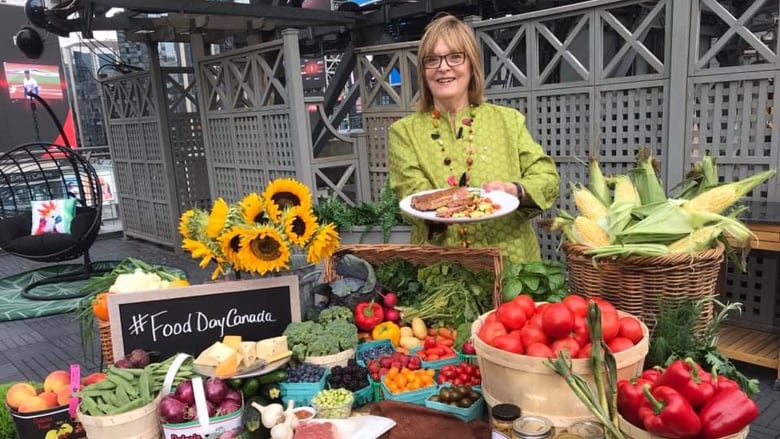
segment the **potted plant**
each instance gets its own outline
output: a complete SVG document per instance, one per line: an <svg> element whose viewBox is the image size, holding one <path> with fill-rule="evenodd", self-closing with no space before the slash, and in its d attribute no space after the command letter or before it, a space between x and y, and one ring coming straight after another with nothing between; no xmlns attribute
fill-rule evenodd
<svg viewBox="0 0 780 439"><path fill-rule="evenodd" d="M314 207L315 215L322 220L335 224L339 231L341 244L375 243L410 243L411 228L402 217L398 199L386 183L380 193L380 202L362 202L356 205L351 205L333 194L326 198L321 198Z"/></svg>

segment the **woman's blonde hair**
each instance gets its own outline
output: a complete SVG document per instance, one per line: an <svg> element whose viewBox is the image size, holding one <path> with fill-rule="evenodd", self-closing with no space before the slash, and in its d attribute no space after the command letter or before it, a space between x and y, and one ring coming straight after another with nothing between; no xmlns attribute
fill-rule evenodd
<svg viewBox="0 0 780 439"><path fill-rule="evenodd" d="M469 104L482 104L484 100L484 71L473 29L456 17L446 14L436 18L426 26L425 32L418 46L417 63L419 91L420 95L416 107L418 111L427 111L433 109L433 96L425 78L425 69L422 61L424 57L433 55L436 43L440 39L452 50L458 52L464 52L471 65L471 77L468 89Z"/></svg>

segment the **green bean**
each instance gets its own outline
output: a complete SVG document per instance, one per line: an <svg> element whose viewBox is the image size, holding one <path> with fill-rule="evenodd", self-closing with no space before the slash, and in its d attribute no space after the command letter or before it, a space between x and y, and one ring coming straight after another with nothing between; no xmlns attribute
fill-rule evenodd
<svg viewBox="0 0 780 439"><path fill-rule="evenodd" d="M131 381L135 380L135 375L128 371L131 369L121 369L116 367L112 365L108 369L108 376L115 375L113 376L118 376L126 380Z"/></svg>
<svg viewBox="0 0 780 439"><path fill-rule="evenodd" d="M124 388L124 386L117 386L116 390L116 394L118 405L122 405L126 404L130 402L130 398Z"/></svg>
<svg viewBox="0 0 780 439"><path fill-rule="evenodd" d="M105 403L98 403L98 406L101 411L106 415L113 414L117 407L116 405Z"/></svg>
<svg viewBox="0 0 780 439"><path fill-rule="evenodd" d="M140 377L139 381L140 393L142 399L148 400L150 397L150 391L149 378L148 374L145 369L144 372Z"/></svg>
<svg viewBox="0 0 780 439"><path fill-rule="evenodd" d="M81 396L81 406L86 414L91 416L95 416L103 414L102 409L101 411L94 399L89 396Z"/></svg>
<svg viewBox="0 0 780 439"><path fill-rule="evenodd" d="M118 404L118 400L114 392L105 392L102 396L103 400L109 405L113 406L117 406Z"/></svg>
<svg viewBox="0 0 780 439"><path fill-rule="evenodd" d="M111 390L115 388L116 384L108 379L104 379L96 383L91 384L83 388L82 391L87 390L94 390L98 391L107 390Z"/></svg>
<svg viewBox="0 0 780 439"><path fill-rule="evenodd" d="M115 407L110 412L106 412L108 415L125 413L132 410L142 406L146 404L143 399L135 399L130 402L121 406Z"/></svg>
<svg viewBox="0 0 780 439"><path fill-rule="evenodd" d="M119 387L123 387L125 392L129 395L134 397L138 397L139 393L136 387L137 380L128 381L118 376L108 374L107 378L115 383Z"/></svg>

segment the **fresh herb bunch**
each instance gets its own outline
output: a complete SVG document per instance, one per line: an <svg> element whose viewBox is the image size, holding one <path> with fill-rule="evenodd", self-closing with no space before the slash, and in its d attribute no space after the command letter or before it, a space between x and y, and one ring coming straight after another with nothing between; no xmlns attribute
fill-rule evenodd
<svg viewBox="0 0 780 439"><path fill-rule="evenodd" d="M375 270L378 282L381 285L387 290L394 292L402 302L406 299L415 297L420 291L422 286L417 277L419 267L403 259L397 258L387 261L377 266Z"/></svg>
<svg viewBox="0 0 780 439"><path fill-rule="evenodd" d="M759 392L758 380L749 378L740 372L730 360L718 351L717 347L720 325L732 311L741 312L742 304L737 302L724 304L711 296L699 300L687 299L673 301L661 299L656 324L651 339L645 367L666 366L676 359L691 357L707 370L716 369L717 373L735 380L749 396ZM717 311L702 333L696 333L694 327L706 301L712 301Z"/></svg>
<svg viewBox="0 0 780 439"><path fill-rule="evenodd" d="M502 282L502 295L505 302L510 301L519 294L528 294L536 301L559 302L569 293L565 275L565 265L559 261L553 260L542 260L528 263L513 263L505 267L501 274Z"/></svg>

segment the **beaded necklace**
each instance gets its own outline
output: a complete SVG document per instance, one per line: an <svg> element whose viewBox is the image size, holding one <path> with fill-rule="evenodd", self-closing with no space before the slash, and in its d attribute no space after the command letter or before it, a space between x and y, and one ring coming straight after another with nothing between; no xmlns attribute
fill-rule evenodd
<svg viewBox="0 0 780 439"><path fill-rule="evenodd" d="M432 112L432 122L434 130L430 137L436 141L444 157L443 164L449 168L450 174L447 179L447 183L450 187L461 186L468 186L471 178L471 171L474 161L473 157L475 150L473 145L474 133L474 128L473 124L476 114L474 104L470 108L469 117L462 118L462 125L459 129L455 139L462 138L463 125L467 127L466 139L467 143L465 147L466 157L466 170L459 179L456 179L452 166L452 159L447 153L446 147L439 131L441 113L435 109ZM468 238L468 229L464 226L460 226L458 232L460 239L460 244L462 248L468 248L471 242Z"/></svg>

